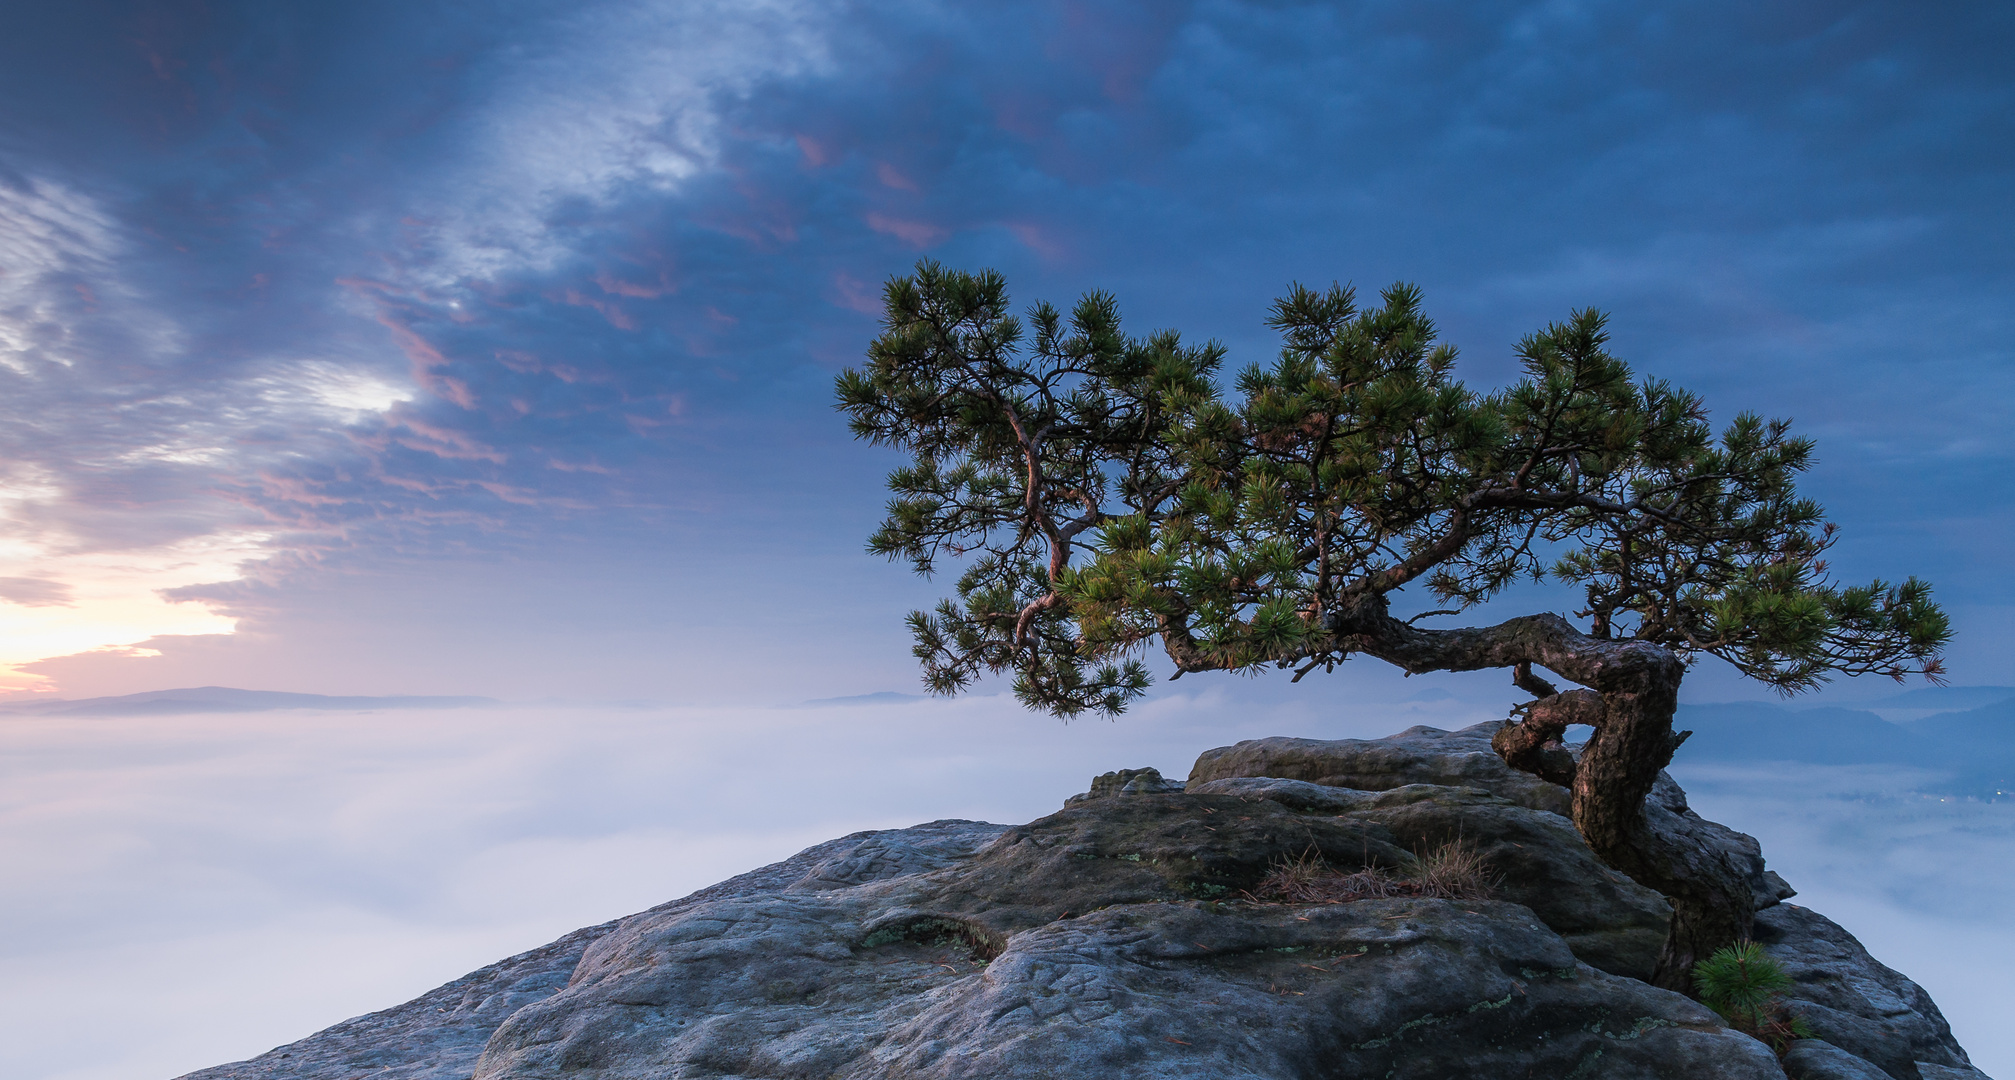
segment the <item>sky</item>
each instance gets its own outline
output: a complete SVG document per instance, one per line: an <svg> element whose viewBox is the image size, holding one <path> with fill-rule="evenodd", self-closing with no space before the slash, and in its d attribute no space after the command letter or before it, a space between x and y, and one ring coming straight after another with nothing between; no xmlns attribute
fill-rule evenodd
<svg viewBox="0 0 2015 1080"><path fill-rule="evenodd" d="M1472 386L1502 385L1517 337L1585 305L1611 311L1618 355L1700 393L1721 420L1747 409L1790 418L1820 446L1806 486L1845 528L1833 565L1846 578L1925 576L1956 616L1955 678L1994 683L2015 624L1997 540L2009 532L2011 216L2015 19L2002 4L1275 4L89 3L9 6L0 25L0 614L0 677L12 692L74 697L203 684L332 693L477 693L517 698L739 701L759 682L775 700L915 686L899 615L937 594L861 553L893 455L852 441L831 406L831 380L875 335L880 284L924 258L1003 271L1019 303L1111 290L1137 333L1165 327L1227 343L1235 366L1272 357L1265 306L1291 283L1417 281Z"/></svg>
<svg viewBox="0 0 2015 1080"><path fill-rule="evenodd" d="M2015 304L2015 10L1995 3L1252 3L372 2L77 2L0 6L0 696L81 698L205 684L311 693L484 695L519 704L491 745L477 720L373 720L334 748L247 718L133 730L50 720L15 724L16 823L82 883L141 881L235 817L325 823L390 821L311 794L381 770L454 792L496 761L579 760L619 731L741 730L748 764L774 716L818 716L876 746L912 729L880 713L774 711L802 700L918 688L900 616L943 590L863 553L894 456L850 440L830 387L876 333L880 284L924 259L1005 273L1018 304L1112 291L1133 330L1224 341L1235 367L1273 357L1265 309L1290 284L1417 282L1472 387L1508 382L1518 337L1584 306L1610 311L1615 353L1702 395L1718 420L1746 410L1790 418L1819 448L1803 484L1843 527L1831 564L1843 579L1926 577L1954 619L1953 681L2014 686L2015 596L2004 553L2015 524ZM883 808L851 786L848 803L740 847L648 799L635 810L696 831L679 858L694 871L609 884L601 902L467 918L513 931L456 939L450 897L489 891L458 878L397 909L419 922L313 922L342 897L291 883L272 937L343 957L349 940L464 942L428 978L629 910L849 828L960 814L930 784ZM948 739L1025 741L1081 773L1131 765L1129 747L1173 772L1247 721L1163 744L1146 712L1208 702L1276 724L1267 734L1374 734L1406 687L1368 668L1320 681L1185 680L1115 727L1051 722L990 704ZM597 772L503 768L496 860L547 842L531 823ZM1710 661L1688 676L1689 701L1767 697ZM970 816L1036 814L1075 787L1050 777L1013 805L978 800ZM1434 682L1502 712L1502 676ZM264 866L266 843L223 839L219 866ZM201 918L147 939L168 971ZM1487 617L1572 603L1535 588ZM389 1003L375 981L325 1017ZM64 854L85 834L121 857ZM492 850L449 828L439 850ZM55 794L88 778L99 801ZM1824 700L1894 692L1844 685Z"/></svg>

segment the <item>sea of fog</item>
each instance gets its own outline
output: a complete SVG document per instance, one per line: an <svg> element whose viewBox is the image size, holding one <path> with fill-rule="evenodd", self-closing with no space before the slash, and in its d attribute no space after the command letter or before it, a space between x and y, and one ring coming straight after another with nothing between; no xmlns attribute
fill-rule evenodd
<svg viewBox="0 0 2015 1080"><path fill-rule="evenodd" d="M1361 703L1346 711L1242 702L1207 694L1163 696L1118 721L1060 722L1024 713L1008 698L830 704L797 708L505 707L351 712L299 710L147 717L0 717L0 1075L19 1080L156 1080L250 1056L358 1014L394 1005L475 968L577 928L636 911L846 832L955 817L1018 823L1051 812L1099 771L1148 765L1180 778L1200 750L1266 734L1370 738L1423 722L1448 729L1503 715L1451 699ZM1880 958L1930 988L1979 1067L2014 1078L2015 804L1919 795L1921 774L1866 766L1682 764L1674 769L1702 812L1756 835L1805 903L1849 927Z"/></svg>

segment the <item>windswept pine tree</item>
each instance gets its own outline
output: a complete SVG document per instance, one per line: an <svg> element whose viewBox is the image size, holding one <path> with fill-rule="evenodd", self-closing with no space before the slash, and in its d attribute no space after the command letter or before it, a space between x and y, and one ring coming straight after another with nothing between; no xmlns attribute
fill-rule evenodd
<svg viewBox="0 0 2015 1080"><path fill-rule="evenodd" d="M1658 983L1685 990L1694 961L1749 935L1754 906L1748 881L1685 837L1653 828L1645 798L1686 735L1672 729L1680 680L1696 658L1711 654L1782 693L1809 689L1833 674L1936 675L1949 624L1921 581L1839 586L1823 561L1836 529L1793 485L1813 451L1782 422L1743 413L1716 435L1698 398L1660 380L1640 380L1608 350L1604 315L1582 310L1517 344L1525 378L1497 392L1477 393L1454 378L1456 350L1438 342L1415 287L1395 284L1362 311L1348 288L1290 290L1267 320L1284 341L1278 359L1221 383L1222 346L1185 344L1174 331L1129 338L1111 295L1090 293L1066 316L1045 303L1016 318L1000 275L963 273L926 262L886 287L884 328L863 366L837 378L838 403L858 437L905 450L912 460L891 474L889 515L868 546L929 576L949 558L960 565L955 597L909 618L929 686L953 695L985 673L1009 674L1024 704L1060 715L1120 712L1150 684L1142 651L1158 646L1180 674L1276 667L1300 677L1362 653L1416 673L1504 668L1527 695L1494 743L1508 763L1570 788L1575 824L1600 859L1670 898L1676 915ZM1522 579L1571 586L1576 603L1487 625L1448 625ZM1411 586L1433 606L1403 619L1393 613L1393 595ZM1577 761L1560 743L1572 723L1595 729ZM1536 668L1577 685L1563 692Z"/></svg>

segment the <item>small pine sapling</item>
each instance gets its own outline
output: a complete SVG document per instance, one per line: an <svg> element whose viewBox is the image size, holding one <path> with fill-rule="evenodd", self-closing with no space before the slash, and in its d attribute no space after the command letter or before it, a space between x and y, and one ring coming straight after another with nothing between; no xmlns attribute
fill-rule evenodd
<svg viewBox="0 0 2015 1080"><path fill-rule="evenodd" d="M1793 1039L1812 1037L1804 1022L1785 1007L1781 994L1793 984L1780 965L1753 941L1743 941L1722 948L1695 965L1692 973L1701 1000L1727 1020L1732 1027L1767 1043L1781 1056Z"/></svg>

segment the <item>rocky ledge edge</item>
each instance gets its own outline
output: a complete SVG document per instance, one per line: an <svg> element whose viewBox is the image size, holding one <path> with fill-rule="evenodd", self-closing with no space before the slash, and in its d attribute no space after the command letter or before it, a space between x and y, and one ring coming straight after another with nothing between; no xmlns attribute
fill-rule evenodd
<svg viewBox="0 0 2015 1080"><path fill-rule="evenodd" d="M846 836L634 916L594 926L472 973L400 1006L353 1019L249 1060L190 1073L183 1080L663 1080L667 1078L1130 1078L1503 1077L1983 1080L1927 994L1822 915L1794 904L1752 838L1695 816L1668 777L1652 796L1654 812L1680 815L1702 840L1749 868L1759 907L1755 936L1796 981L1787 1001L1819 1037L1797 1042L1783 1060L1694 1001L1645 984L1670 916L1664 899L1597 863L1566 817L1567 791L1506 767L1489 746L1494 722L1452 732L1422 726L1379 740L1262 739L1205 752L1185 785L1142 769L1106 774L1052 815L1019 827L950 820ZM1337 866L1392 865L1458 834L1478 847L1499 879L1493 900L1396 898L1304 905L1254 903L1241 897L1277 862L1316 853Z"/></svg>

